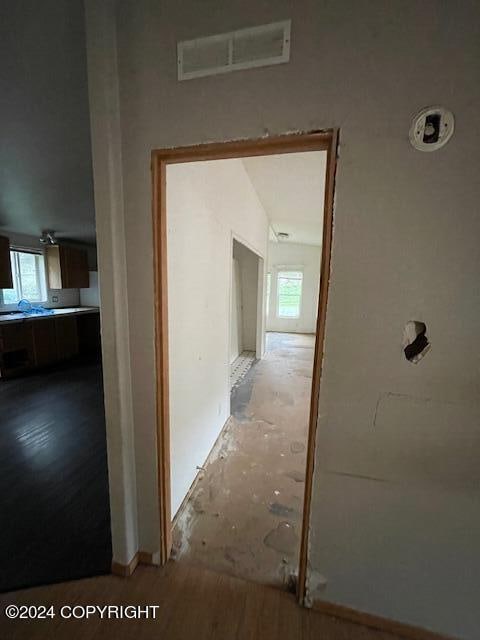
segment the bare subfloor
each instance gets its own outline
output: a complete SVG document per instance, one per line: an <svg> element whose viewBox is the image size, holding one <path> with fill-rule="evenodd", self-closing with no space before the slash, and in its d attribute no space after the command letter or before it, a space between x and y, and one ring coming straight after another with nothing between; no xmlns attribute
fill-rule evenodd
<svg viewBox="0 0 480 640"><path fill-rule="evenodd" d="M305 476L306 450L314 342L314 335L267 333L267 352L264 359L255 363L238 387L233 391L231 407L232 415L207 460L195 488L180 510L174 525L174 556L177 560L199 564L207 568L263 583L288 588L291 584L291 576L297 573Z"/></svg>

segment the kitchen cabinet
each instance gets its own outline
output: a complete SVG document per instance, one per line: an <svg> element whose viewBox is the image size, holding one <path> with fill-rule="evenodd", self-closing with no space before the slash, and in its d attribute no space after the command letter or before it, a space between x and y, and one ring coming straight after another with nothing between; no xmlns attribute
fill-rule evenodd
<svg viewBox="0 0 480 640"><path fill-rule="evenodd" d="M11 266L10 255L10 245L9 238L4 236L0 236L0 289L9 289L13 288L12 270Z"/></svg>
<svg viewBox="0 0 480 640"><path fill-rule="evenodd" d="M33 343L34 365L37 367L47 366L56 362L58 358L57 348L55 320L48 318L45 319L39 319L34 322L30 323L32 329Z"/></svg>
<svg viewBox="0 0 480 640"><path fill-rule="evenodd" d="M0 325L0 377L19 374L31 368L34 364L34 355L32 333L31 325L26 323L16 323L9 325Z"/></svg>
<svg viewBox="0 0 480 640"><path fill-rule="evenodd" d="M89 288L88 258L87 253L85 250L59 245L51 245L46 248L47 271L50 289L81 288Z"/></svg>
<svg viewBox="0 0 480 640"><path fill-rule="evenodd" d="M98 312L82 313L68 312L64 314L57 310L56 315L36 317L11 321L3 321L0 314L0 378L8 378L21 375L31 370L54 365L79 356L91 360L100 358L101 353L100 334L100 318Z"/></svg>
<svg viewBox="0 0 480 640"><path fill-rule="evenodd" d="M79 349L78 346L77 319L77 317L65 317L55 318L55 329L57 353L57 361L65 360L73 357L78 354Z"/></svg>
<svg viewBox="0 0 480 640"><path fill-rule="evenodd" d="M79 353L83 355L94 356L94 355L100 357L101 351L101 340L100 317L100 313L84 314L77 317L77 327L78 335Z"/></svg>

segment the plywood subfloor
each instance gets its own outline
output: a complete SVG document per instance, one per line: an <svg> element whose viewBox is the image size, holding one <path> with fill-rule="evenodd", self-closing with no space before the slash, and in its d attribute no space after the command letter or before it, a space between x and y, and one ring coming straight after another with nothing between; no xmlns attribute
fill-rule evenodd
<svg viewBox="0 0 480 640"><path fill-rule="evenodd" d="M181 563L169 563L165 568L139 567L131 578L104 576L0 595L0 638L11 640L131 640L270 640L400 640L397 636L377 631L302 608L297 604L293 595ZM91 605L157 605L156 619L100 619L96 614L87 619L62 619L59 614L61 606L82 606ZM2 612L8 604L54 606L55 617L41 620L9 620Z"/></svg>
<svg viewBox="0 0 480 640"><path fill-rule="evenodd" d="M239 577L283 588L292 588L298 565L305 476L306 450L314 343L313 335L269 333L267 337L267 351L264 359L256 362L233 392L231 404L232 416L211 453L189 499L182 507L174 522L174 557L181 563L191 563Z"/></svg>

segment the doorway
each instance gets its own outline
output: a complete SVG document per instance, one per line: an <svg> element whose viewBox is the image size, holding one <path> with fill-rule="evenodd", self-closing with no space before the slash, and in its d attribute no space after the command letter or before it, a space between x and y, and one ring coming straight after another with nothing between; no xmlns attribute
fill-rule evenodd
<svg viewBox="0 0 480 640"><path fill-rule="evenodd" d="M262 333L261 302L263 298L263 262L262 258L237 239L233 238L232 245L232 273L230 293L231 302L230 317L230 390L237 386L254 362L262 356Z"/></svg>
<svg viewBox="0 0 480 640"><path fill-rule="evenodd" d="M318 210L323 219L320 275L322 284L318 301L318 316L312 343L313 374L309 384L310 415L305 446L306 464L303 507L298 530L299 557L295 571L297 595L302 602L304 592L308 527L316 422L327 295L331 240L333 192L337 137L336 131L303 135L292 135L250 142L238 142L153 152L153 167L155 246L157 356L158 439L160 506L162 537L162 561L166 563L172 548L172 514L177 512L182 500L190 498L188 477L184 477L184 490L175 497L172 492L171 475L177 473L171 466L172 451L175 456L175 447L189 448L185 441L179 442L177 433L172 433L169 426L171 416L179 405L175 397L179 387L178 355L168 322L168 304L172 304L172 285L176 289L181 278L168 279L173 266L169 261L170 241L187 243L188 229L172 238L167 222L167 211L171 203L170 191L171 181L166 171L172 165L179 166L186 163L207 163L211 161L318 151L326 151L326 163L325 194L319 197ZM212 325L219 309L236 313L236 337L238 343L240 310L237 293L241 282L239 266L235 267L235 258L231 247L229 252L231 265L227 289L233 291L226 301L220 295L200 300L192 307L201 315L206 307L211 313ZM258 281L262 283L261 294L257 291L257 330L256 355L263 355L265 348L264 335L266 289L269 285L264 263ZM202 216L202 224L197 226L197 236L210 227L210 256L222 251L222 243L218 242L219 225L214 215L211 220L196 206L197 215ZM193 411L201 410L202 399L191 398L195 388L182 378L184 400ZM227 365L235 350L231 343L235 322L228 326ZM217 409L219 419L229 419L228 413L219 401ZM191 290L195 296L195 274L190 270ZM187 194L183 188L181 206L185 212ZM196 330L199 324L195 312L191 321ZM212 281L218 279L218 273L208 273ZM175 442L171 451L170 440L172 435ZM207 455L213 445L217 446L213 440L208 448ZM223 333L219 331L218 338L223 341ZM169 371L169 346L171 367ZM217 306L217 298L223 299ZM212 377L217 373L209 370ZM218 240L212 240L216 233Z"/></svg>

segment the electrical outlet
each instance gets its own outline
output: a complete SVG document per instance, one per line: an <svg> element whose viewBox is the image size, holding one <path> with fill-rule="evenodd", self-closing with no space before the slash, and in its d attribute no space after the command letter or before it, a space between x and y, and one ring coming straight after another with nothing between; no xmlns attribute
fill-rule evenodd
<svg viewBox="0 0 480 640"><path fill-rule="evenodd" d="M58 296L52 296L52 303L58 303Z"/></svg>

